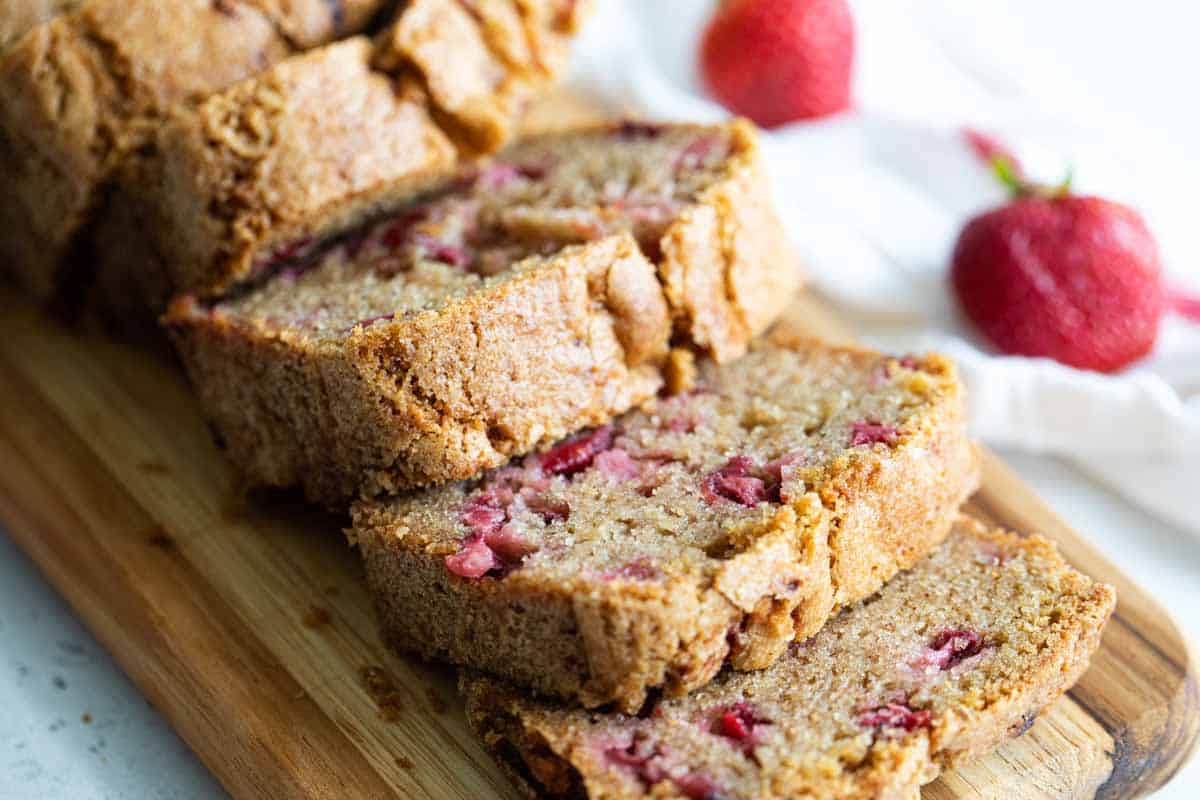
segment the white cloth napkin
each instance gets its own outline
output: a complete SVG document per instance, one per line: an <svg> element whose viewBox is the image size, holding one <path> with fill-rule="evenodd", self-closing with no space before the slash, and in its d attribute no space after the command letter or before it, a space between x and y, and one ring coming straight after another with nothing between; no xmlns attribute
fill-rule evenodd
<svg viewBox="0 0 1200 800"><path fill-rule="evenodd" d="M859 34L854 112L821 121L792 125L764 135L764 148L781 217L807 264L811 285L837 305L870 344L896 353L937 348L956 359L969 387L972 433L989 443L1066 456L1085 472L1176 525L1200 535L1200 514L1192 513L1200 497L1200 325L1169 317L1152 356L1114 376L1094 374L1044 360L1000 355L970 331L945 284L949 253L966 218L1004 199L1004 193L965 145L961 132L965 125L993 133L1014 149L1031 175L1051 183L1073 166L1075 190L1128 202L1142 211L1159 240L1171 282L1200 291L1200 231L1191 197L1200 185L1195 159L1178 157L1150 131L1114 113L1024 47L1003 18L1003 8L945 0L861 0L854 5ZM713 5L703 0L600 0L597 14L585 30L577 52L574 84L607 100L614 109L662 119L717 120L727 114L700 91L695 65L696 44Z"/></svg>

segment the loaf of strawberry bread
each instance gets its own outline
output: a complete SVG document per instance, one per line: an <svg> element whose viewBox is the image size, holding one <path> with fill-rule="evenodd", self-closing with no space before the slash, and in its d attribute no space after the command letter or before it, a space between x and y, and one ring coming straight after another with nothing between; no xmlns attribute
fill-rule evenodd
<svg viewBox="0 0 1200 800"><path fill-rule="evenodd" d="M259 281L217 302L186 295L174 301L165 321L206 411L250 484L303 485L311 498L334 506L357 494L375 495L447 480L469 478L587 426L598 425L654 395L662 385L671 335L724 361L737 356L776 317L799 283L799 269L771 208L753 133L745 122L716 126L617 124L527 139L494 158L446 177L405 202L392 202L377 218L342 232L284 242L254 256L246 270Z"/></svg>
<svg viewBox="0 0 1200 800"><path fill-rule="evenodd" d="M898 359L867 351L835 348L781 334L755 344L744 357L724 366L701 361L677 393L475 480L354 505L352 536L362 555L386 640L400 650L477 668L546 694L594 707L613 702L632 714L654 688L673 696L704 686L726 662L739 670L767 668L794 641L816 633L833 610L868 596L898 571L915 564L946 536L957 508L977 484L977 460L965 431L963 392L951 364L937 356Z"/></svg>
<svg viewBox="0 0 1200 800"><path fill-rule="evenodd" d="M757 673L726 672L689 696L648 704L639 715L587 712L550 703L475 672L461 678L470 723L500 764L531 798L670 798L752 800L912 798L942 770L990 750L1031 727L1040 711L1069 688L1085 670L1115 603L1114 591L1070 569L1048 541L989 530L966 518L940 549L870 598L843 611L809 641L795 645L771 668Z"/></svg>
<svg viewBox="0 0 1200 800"><path fill-rule="evenodd" d="M366 19L364 12L340 15L341 3L241 0L91 0L33 28L0 55L0 171L6 178L5 192L0 193L0 269L10 273L36 297L47 298L63 285L74 290L81 281L77 271L89 272L87 229L104 203L115 170L148 143L168 111L178 103L191 102L252 75L296 51L284 28L299 27L308 31L305 41L323 41L347 31L344 23ZM345 3L345 9L382 5L382 0Z"/></svg>
<svg viewBox="0 0 1200 800"><path fill-rule="evenodd" d="M215 298L241 283L261 280L263 263L254 257L304 239L317 239L377 215L381 206L411 196L413 184L451 167L464 147L475 153L479 148L461 141L462 126L440 104L435 82L463 65L483 62L491 66L510 94L522 100L494 112L503 132L488 140L492 148L500 144L524 103L560 74L582 5L565 18L540 19L539 10L555 4L545 1L490 0L477 6L474 18L465 3L432 3L457 24L439 26L427 0L405 4L387 30L409 31L422 53L429 49L428 76L409 63L380 64L379 54L396 46L388 34L375 44L353 39L293 57L198 104L179 107L155 138L151 155L131 161L96 229L97 305L110 318L134 312L139 304L161 313L170 295L185 292ZM491 86L478 86L470 102L489 106L495 98ZM538 61L528 50L544 40L545 57ZM496 31L486 23L494 16L509 24Z"/></svg>

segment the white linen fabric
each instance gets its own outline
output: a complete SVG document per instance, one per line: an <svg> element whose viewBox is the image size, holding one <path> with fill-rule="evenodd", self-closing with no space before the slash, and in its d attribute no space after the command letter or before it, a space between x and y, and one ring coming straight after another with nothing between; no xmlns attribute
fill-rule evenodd
<svg viewBox="0 0 1200 800"><path fill-rule="evenodd" d="M1200 290L1200 233L1191 196L1200 185L1196 159L1180 157L1136 120L1120 117L1021 45L1019 35L1006 26L1002 5L935 0L861 0L854 4L858 33L854 110L836 117L787 126L764 135L764 149L780 214L809 271L810 285L836 305L869 344L897 353L937 348L957 360L970 391L970 421L974 434L988 443L1065 456L1087 473L1167 520L1200 535L1200 515L1194 513L1200 488L1200 324L1168 316L1152 356L1113 376L1086 372L1043 359L1003 356L974 334L959 313L946 279L950 251L965 219L1004 200L1004 192L965 144L961 129L969 126L995 135L1014 150L1031 176L1054 183L1073 168L1075 189L1128 203L1142 211L1160 244L1170 282L1193 292ZM602 0L577 49L574 85L607 101L614 110L660 119L717 120L727 114L704 95L696 72L696 53L701 31L714 6L704 0Z"/></svg>

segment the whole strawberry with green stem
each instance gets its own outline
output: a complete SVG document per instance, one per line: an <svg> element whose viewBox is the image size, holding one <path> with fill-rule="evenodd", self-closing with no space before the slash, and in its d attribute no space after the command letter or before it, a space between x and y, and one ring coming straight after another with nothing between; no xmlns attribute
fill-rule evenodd
<svg viewBox="0 0 1200 800"><path fill-rule="evenodd" d="M723 0L704 33L700 55L701 74L710 92L730 111L748 117L763 127L774 127L797 120L820 117L848 109L851 101L851 78L855 46L855 28L847 0Z"/></svg>
<svg viewBox="0 0 1200 800"><path fill-rule="evenodd" d="M1130 207L1098 197L1072 194L1069 179L1059 186L1049 187L1028 182L1012 155L971 131L967 138L978 154L988 157L998 177L1013 192L1011 202L971 219L961 232L952 256L951 282L965 313L991 343L1008 354L1050 358L1074 367L1113 373L1146 355L1154 346L1161 318L1171 303L1182 305L1187 300L1167 298L1157 245L1140 214Z"/></svg>

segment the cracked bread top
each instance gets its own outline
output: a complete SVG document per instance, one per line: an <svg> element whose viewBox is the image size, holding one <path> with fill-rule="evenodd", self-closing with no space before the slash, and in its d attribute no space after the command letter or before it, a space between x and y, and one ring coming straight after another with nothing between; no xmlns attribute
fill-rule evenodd
<svg viewBox="0 0 1200 800"><path fill-rule="evenodd" d="M376 66L389 72L406 71L419 75L441 122L460 147L471 153L491 153L511 136L515 120L534 95L565 70L569 42L589 9L590 3L553 0L476 0L467 4L456 0L411 0L377 39Z"/></svg>
<svg viewBox="0 0 1200 800"><path fill-rule="evenodd" d="M99 225L101 302L121 317L121 298L132 284L147 307L159 312L172 294L189 293L215 298L245 283L260 282L263 253L296 249L299 242L326 238L405 203L418 185L427 185L455 164L464 146L424 75L410 64L386 65L377 58L382 43L351 39L288 59L193 106L181 107L156 135L152 152L124 173L112 211ZM448 3L448 11L468 34L436 24L421 34L422 47L435 49L451 65L484 58L524 95L530 95L562 71L573 27L544 16L553 3L488 0L469 14L467 4ZM421 28L428 16L423 2L402 4L391 26ZM548 37L561 55L543 68L535 68L533 50ZM309 4L255 0L260 6L307 19ZM507 43L521 52L505 58L493 54ZM522 109L503 109L507 125ZM359 6L342 4L347 14ZM509 21L497 27L492 17ZM136 241L148 235L148 246Z"/></svg>

